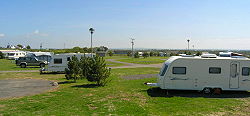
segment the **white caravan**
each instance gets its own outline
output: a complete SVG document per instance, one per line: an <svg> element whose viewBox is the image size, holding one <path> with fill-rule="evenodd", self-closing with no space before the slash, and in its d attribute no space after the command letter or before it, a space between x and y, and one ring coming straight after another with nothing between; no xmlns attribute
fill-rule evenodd
<svg viewBox="0 0 250 116"><path fill-rule="evenodd" d="M157 86L162 89L185 90L195 90L202 91L202 90L206 93L210 93L213 91L221 92L221 90L249 91L250 89L250 59L243 57L218 57L215 55L207 54L205 55L192 57L190 56L175 56L171 57L164 63L162 68L158 76L158 83L144 83L150 86Z"/></svg>
<svg viewBox="0 0 250 116"><path fill-rule="evenodd" d="M68 64L67 66L69 60L70 60L72 56L75 56L80 60L81 57L91 57L91 53L67 53L63 54L58 54L52 55L51 60L48 65L48 66L43 68L40 70L42 74L43 71L54 72L64 72L66 67L67 68L68 68ZM92 55L95 56L95 54Z"/></svg>
<svg viewBox="0 0 250 116"><path fill-rule="evenodd" d="M19 57L23 57L28 53L24 51L11 51L13 52L8 52L7 54L7 58L10 59L18 59Z"/></svg>

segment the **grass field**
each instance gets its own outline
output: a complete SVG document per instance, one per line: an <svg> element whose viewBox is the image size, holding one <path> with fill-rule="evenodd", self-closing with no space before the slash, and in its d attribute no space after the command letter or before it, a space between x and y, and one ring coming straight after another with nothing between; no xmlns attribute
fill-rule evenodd
<svg viewBox="0 0 250 116"><path fill-rule="evenodd" d="M157 91L153 91L152 87L145 86L143 82L156 82L156 78L150 78L135 80L127 80L120 77L125 75L146 74L155 74L159 72L159 68L134 68L132 69L112 69L111 81L106 87L97 87L85 80L81 80L76 83L72 83L64 79L64 74L53 74L41 75L38 73L0 73L0 79L11 78L38 78L42 79L55 80L59 82L63 82L57 89L49 92L37 95L18 98L10 99L4 99L0 100L0 115L207 115L216 112L229 112L233 111L237 108L241 108L243 101L239 99L229 98L230 99L195 97L177 97L179 96L164 97L163 92L156 88Z"/></svg>
<svg viewBox="0 0 250 116"><path fill-rule="evenodd" d="M168 58L166 57L155 57L141 58L143 57L138 58L134 58L128 57L130 58L126 57L128 58L123 58L115 59L118 61L131 63L140 64L156 64L166 62L164 61Z"/></svg>
<svg viewBox="0 0 250 116"><path fill-rule="evenodd" d="M20 68L20 66L16 66L15 61L15 60L0 59L0 71L7 71L22 70L39 70L40 68L38 65L37 67L35 66L24 68Z"/></svg>

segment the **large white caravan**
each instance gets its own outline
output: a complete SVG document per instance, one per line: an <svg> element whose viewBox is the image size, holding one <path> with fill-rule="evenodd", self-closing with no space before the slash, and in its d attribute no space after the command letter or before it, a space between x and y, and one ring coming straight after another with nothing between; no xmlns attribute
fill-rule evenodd
<svg viewBox="0 0 250 116"><path fill-rule="evenodd" d="M12 51L7 53L7 58L10 59L18 59L19 57L23 57L28 53L24 51Z"/></svg>
<svg viewBox="0 0 250 116"><path fill-rule="evenodd" d="M40 70L41 72L45 71L52 72L64 72L66 67L67 68L68 68L67 63L68 65L68 61L72 58L70 57L75 56L79 59L82 57L91 57L91 53L67 53L63 54L55 54L51 56L51 59L47 67L45 67ZM92 55L95 56L95 54Z"/></svg>
<svg viewBox="0 0 250 116"><path fill-rule="evenodd" d="M250 59L243 57L235 56L237 57L218 57L215 55L208 54L201 56L172 56L164 63L162 68L158 76L158 83L144 83L151 86L157 86L162 89L185 90L195 90L202 91L202 90L206 93L210 93L213 91L221 92L221 90L230 90L243 91L250 90Z"/></svg>

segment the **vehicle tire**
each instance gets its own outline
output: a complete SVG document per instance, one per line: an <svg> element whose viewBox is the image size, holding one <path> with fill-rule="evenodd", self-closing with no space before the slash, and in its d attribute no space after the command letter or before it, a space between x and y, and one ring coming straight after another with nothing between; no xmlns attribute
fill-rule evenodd
<svg viewBox="0 0 250 116"><path fill-rule="evenodd" d="M220 88L214 88L213 90L213 94L217 94L218 95L222 93L222 89Z"/></svg>
<svg viewBox="0 0 250 116"><path fill-rule="evenodd" d="M212 93L212 88L209 88L207 87L203 89L203 93L205 94L209 94Z"/></svg>
<svg viewBox="0 0 250 116"><path fill-rule="evenodd" d="M40 64L40 68L45 67L45 65L46 64L42 63Z"/></svg>
<svg viewBox="0 0 250 116"><path fill-rule="evenodd" d="M22 68L26 68L26 64L20 64L21 69Z"/></svg>

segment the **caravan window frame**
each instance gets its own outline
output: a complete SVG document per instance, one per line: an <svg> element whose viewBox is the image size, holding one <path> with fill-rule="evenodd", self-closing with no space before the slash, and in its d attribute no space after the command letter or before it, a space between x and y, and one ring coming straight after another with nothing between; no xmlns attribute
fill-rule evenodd
<svg viewBox="0 0 250 116"><path fill-rule="evenodd" d="M187 67L173 67L172 70L172 74L182 75L186 75L186 71L187 73L186 68ZM175 72L175 69L179 69L182 68L184 69L184 72L180 73L179 72Z"/></svg>
<svg viewBox="0 0 250 116"><path fill-rule="evenodd" d="M62 64L62 58L54 58L53 62L54 60L54 64ZM59 61L60 59L60 62L55 62L57 59Z"/></svg>
<svg viewBox="0 0 250 116"><path fill-rule="evenodd" d="M209 74L221 74L221 67L209 67ZM217 72L213 72L212 69L219 69L219 71Z"/></svg>
<svg viewBox="0 0 250 116"><path fill-rule="evenodd" d="M249 76L250 74L250 67L242 67L242 76ZM248 74L244 73L244 69L248 69L248 73L246 73Z"/></svg>
<svg viewBox="0 0 250 116"><path fill-rule="evenodd" d="M160 76L164 76L168 68L168 64L164 64L163 68L160 73Z"/></svg>

